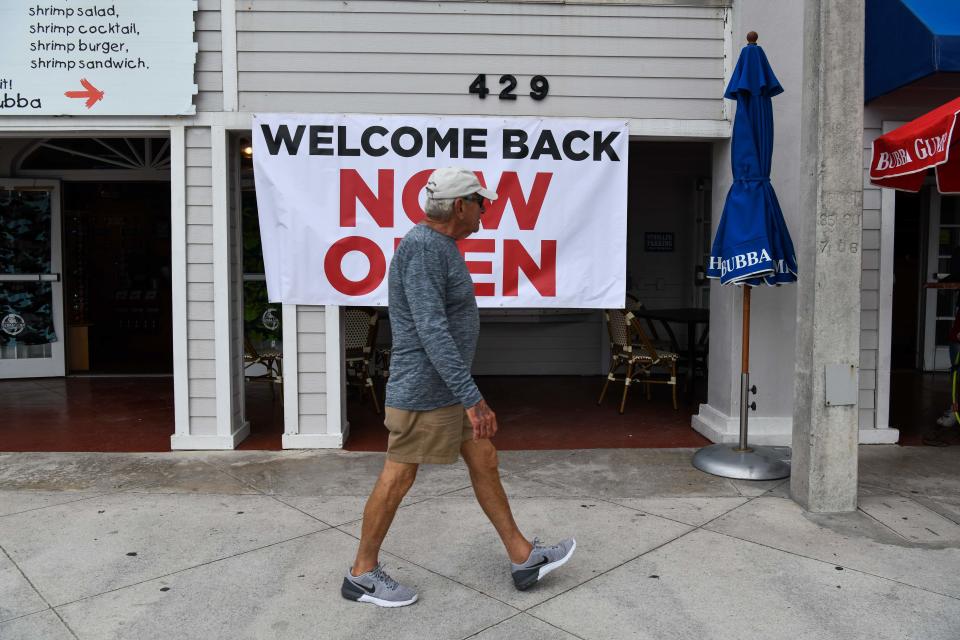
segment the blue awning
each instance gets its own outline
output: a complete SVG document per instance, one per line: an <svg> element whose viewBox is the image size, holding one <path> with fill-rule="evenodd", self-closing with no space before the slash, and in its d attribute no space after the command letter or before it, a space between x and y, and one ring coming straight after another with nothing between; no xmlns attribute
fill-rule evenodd
<svg viewBox="0 0 960 640"><path fill-rule="evenodd" d="M960 72L960 3L956 0L866 0L865 63L865 98L867 102L932 74Z"/></svg>

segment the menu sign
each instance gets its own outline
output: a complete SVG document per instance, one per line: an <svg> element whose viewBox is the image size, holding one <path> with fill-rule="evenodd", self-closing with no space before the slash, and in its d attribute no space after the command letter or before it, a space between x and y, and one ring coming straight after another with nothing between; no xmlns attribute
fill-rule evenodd
<svg viewBox="0 0 960 640"><path fill-rule="evenodd" d="M195 113L192 97L198 91L193 78L197 47L193 39L196 0L117 0L110 2L75 0L1 0L0 5L0 117L14 115L187 115Z"/></svg>

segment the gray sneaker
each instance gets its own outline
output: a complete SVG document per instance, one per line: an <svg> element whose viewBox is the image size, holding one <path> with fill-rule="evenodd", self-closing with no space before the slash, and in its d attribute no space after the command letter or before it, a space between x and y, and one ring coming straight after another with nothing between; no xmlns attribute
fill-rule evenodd
<svg viewBox="0 0 960 640"><path fill-rule="evenodd" d="M372 603L382 607L399 607L412 604L417 601L418 596L415 591L395 581L384 571L382 565L378 565L374 569L359 576L353 576L348 568L341 587L341 595L348 600Z"/></svg>
<svg viewBox="0 0 960 640"><path fill-rule="evenodd" d="M573 554L576 548L576 541L572 538L563 540L558 544L550 546L542 546L536 537L533 542L533 548L527 560L522 564L511 563L512 576L517 590L526 590L552 571L566 563Z"/></svg>

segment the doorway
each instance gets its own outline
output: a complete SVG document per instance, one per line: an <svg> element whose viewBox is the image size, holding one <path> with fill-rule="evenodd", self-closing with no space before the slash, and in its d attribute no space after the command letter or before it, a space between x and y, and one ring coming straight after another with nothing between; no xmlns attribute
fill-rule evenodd
<svg viewBox="0 0 960 640"><path fill-rule="evenodd" d="M892 310L892 328L891 369L914 371L921 368L920 356L922 293L921 285L925 269L925 227L926 215L922 193L897 192L894 240L894 280Z"/></svg>
<svg viewBox="0 0 960 640"><path fill-rule="evenodd" d="M278 450L282 448L282 438L284 430L284 351L284 318L283 305L269 301L259 225L259 216L253 174L252 147L248 138L234 137L231 146L231 158L237 159L233 199L233 219L240 225L238 230L242 276L241 295L243 347L244 415L250 426L250 434L237 449Z"/></svg>
<svg viewBox="0 0 960 640"><path fill-rule="evenodd" d="M34 222L24 222L25 216L2 215L8 243L17 256L25 254L24 247L42 244L47 257L35 270L34 287L46 285L53 294L53 304L32 304L34 329L29 332L13 319L7 325L18 334L15 340L0 340L2 376L16 379L0 381L0 414L5 415L0 451L168 451L173 430L171 233L170 156L168 136L154 133L142 137L86 136L0 139L0 174L4 184L20 188L18 207L29 198L32 204L47 191L48 207L33 206ZM44 374L33 369L33 356L60 351L59 371ZM0 298L18 297L5 278L0 278Z"/></svg>
<svg viewBox="0 0 960 640"><path fill-rule="evenodd" d="M472 372L482 393L496 413L502 429L494 441L500 449L695 447L709 442L690 427L691 418L706 393L706 368L699 368L686 385L687 363L681 365L680 407L673 410L669 385L651 385L649 396L642 384L633 385L624 414L617 412L623 386L613 387L601 405L597 401L609 368L609 338L602 309L480 309L480 335ZM713 149L710 142L650 141L632 140L629 153L626 278L627 293L649 310L707 309L709 287L702 276L711 241L710 181ZM346 401L350 432L344 448L356 451L384 451L387 437L382 418L361 379L348 388ZM387 313L383 310L371 367L378 374L386 363L380 355L389 352L391 340ZM658 348L687 354L686 331L674 325L676 340L671 340L664 326L656 322ZM385 379L374 376L375 392L382 403Z"/></svg>
<svg viewBox="0 0 960 640"><path fill-rule="evenodd" d="M172 374L172 337L170 229L170 185L164 182L70 182L63 186L65 253L65 293L67 301L68 372L117 375Z"/></svg>
<svg viewBox="0 0 960 640"><path fill-rule="evenodd" d="M952 325L959 295L956 289L933 288L925 285L939 280L960 278L957 260L953 258L960 241L960 197L939 195L933 185L927 185L918 193L896 192L895 197L892 310L891 316L890 424L899 428L901 445L921 445L925 435L936 429L936 422L950 406L951 385L947 335Z"/></svg>

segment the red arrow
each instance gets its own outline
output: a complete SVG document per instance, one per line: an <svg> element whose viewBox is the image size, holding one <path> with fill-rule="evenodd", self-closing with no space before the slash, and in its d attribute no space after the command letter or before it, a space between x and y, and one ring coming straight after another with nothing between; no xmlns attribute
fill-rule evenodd
<svg viewBox="0 0 960 640"><path fill-rule="evenodd" d="M95 87L85 78L80 81L85 89L84 91L68 91L64 93L65 96L71 98L87 98L85 106L89 109L97 102L103 99L105 93Z"/></svg>

